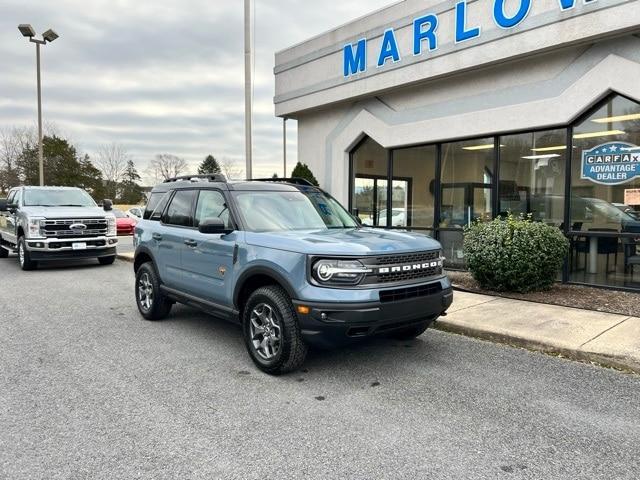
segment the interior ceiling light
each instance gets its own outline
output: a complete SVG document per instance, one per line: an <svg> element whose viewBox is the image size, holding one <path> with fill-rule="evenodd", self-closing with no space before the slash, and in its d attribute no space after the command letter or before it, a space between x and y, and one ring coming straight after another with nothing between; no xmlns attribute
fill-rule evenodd
<svg viewBox="0 0 640 480"><path fill-rule="evenodd" d="M534 152L546 152L557 151L566 150L568 146L564 145L561 145L557 146L543 147L530 149Z"/></svg>
<svg viewBox="0 0 640 480"><path fill-rule="evenodd" d="M607 131L593 132L576 134L572 137L575 139L582 139L600 137L608 136L623 135L627 133L625 131L617 130L609 130Z"/></svg>
<svg viewBox="0 0 640 480"><path fill-rule="evenodd" d="M591 120L594 122L602 124L605 123L622 122L626 121L639 120L640 118L640 112L635 114L630 114L610 117L600 118Z"/></svg>
<svg viewBox="0 0 640 480"><path fill-rule="evenodd" d="M463 150L472 151L473 151L495 149L495 144L491 143L493 144L474 145L474 146L463 147ZM501 148L505 147L503 146L505 145L500 145Z"/></svg>
<svg viewBox="0 0 640 480"><path fill-rule="evenodd" d="M544 155L537 155L527 156L521 157L524 159L530 160L547 159L560 157L562 155L556 154L548 154Z"/></svg>

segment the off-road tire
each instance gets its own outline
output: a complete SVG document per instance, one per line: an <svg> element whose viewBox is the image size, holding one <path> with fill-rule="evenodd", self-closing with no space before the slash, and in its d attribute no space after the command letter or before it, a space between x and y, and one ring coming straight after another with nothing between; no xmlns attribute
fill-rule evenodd
<svg viewBox="0 0 640 480"><path fill-rule="evenodd" d="M102 257L98 257L98 262L99 260L100 265L111 265L115 262L116 256L114 255L115 256Z"/></svg>
<svg viewBox="0 0 640 480"><path fill-rule="evenodd" d="M242 321L243 335L248 352L256 366L267 374L274 375L280 375L297 370L304 362L308 349L303 340L294 307L288 294L279 286L272 285L259 288L250 295L243 310ZM251 323L252 311L264 303L272 309L274 317L280 325L280 336L279 349L273 358L269 360L262 357L254 345L251 333Z"/></svg>
<svg viewBox="0 0 640 480"><path fill-rule="evenodd" d="M32 260L31 259L30 254L26 247L26 243L24 237L19 237L17 247L19 262L20 266L23 271L29 271L37 269L37 262Z"/></svg>
<svg viewBox="0 0 640 480"><path fill-rule="evenodd" d="M135 292L136 304L140 313L146 320L155 321L160 320L167 317L170 312L173 303L161 292L159 278L152 263L148 262L140 266L136 273L134 292ZM146 286L146 289L151 288L152 298L148 308L141 297L140 290L141 284Z"/></svg>

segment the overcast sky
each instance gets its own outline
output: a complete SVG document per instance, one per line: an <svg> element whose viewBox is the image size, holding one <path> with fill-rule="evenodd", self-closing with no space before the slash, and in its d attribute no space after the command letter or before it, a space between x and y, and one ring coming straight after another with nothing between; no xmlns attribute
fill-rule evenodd
<svg viewBox="0 0 640 480"><path fill-rule="evenodd" d="M31 23L39 34L50 27L56 30L61 38L42 49L44 122L51 122L83 151L93 155L100 144L119 142L128 149L142 173L155 153L171 153L183 157L195 167L207 154L235 159L240 164L244 163L243 1L237 0L0 0L0 128L36 124L35 47L22 37L16 28L19 23ZM255 74L254 175L282 174L282 123L274 117L273 101L274 90L273 67L275 52L391 3L393 0L255 0ZM288 152L292 161L296 160L295 122L291 122Z"/></svg>

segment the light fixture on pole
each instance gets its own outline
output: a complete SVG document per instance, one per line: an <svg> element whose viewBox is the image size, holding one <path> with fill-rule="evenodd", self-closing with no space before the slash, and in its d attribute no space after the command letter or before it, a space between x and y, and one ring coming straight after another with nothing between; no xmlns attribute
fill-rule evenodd
<svg viewBox="0 0 640 480"><path fill-rule="evenodd" d="M36 45L37 82L37 95L38 117L38 150L39 172L39 182L40 186L44 186L43 142L42 127L41 85L40 46L52 42L58 38L58 34L54 30L50 29L43 33L43 39L39 39L35 38L36 33L32 26L28 24L21 24L17 27L24 37L29 38L30 42Z"/></svg>

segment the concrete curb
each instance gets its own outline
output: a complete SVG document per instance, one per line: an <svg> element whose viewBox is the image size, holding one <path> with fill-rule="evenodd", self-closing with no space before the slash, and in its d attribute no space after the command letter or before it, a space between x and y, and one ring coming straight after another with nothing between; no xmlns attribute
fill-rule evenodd
<svg viewBox="0 0 640 480"><path fill-rule="evenodd" d="M120 254L117 254L117 258L120 260L133 263L132 262L134 261L134 254L132 253L124 253Z"/></svg>
<svg viewBox="0 0 640 480"><path fill-rule="evenodd" d="M637 374L640 374L640 364L633 360L622 356L613 356L576 349L570 349L513 335L497 333L479 328L464 327L447 321L445 317L438 319L434 326L437 330L466 336L526 349L552 355L558 355L573 360L595 364Z"/></svg>

